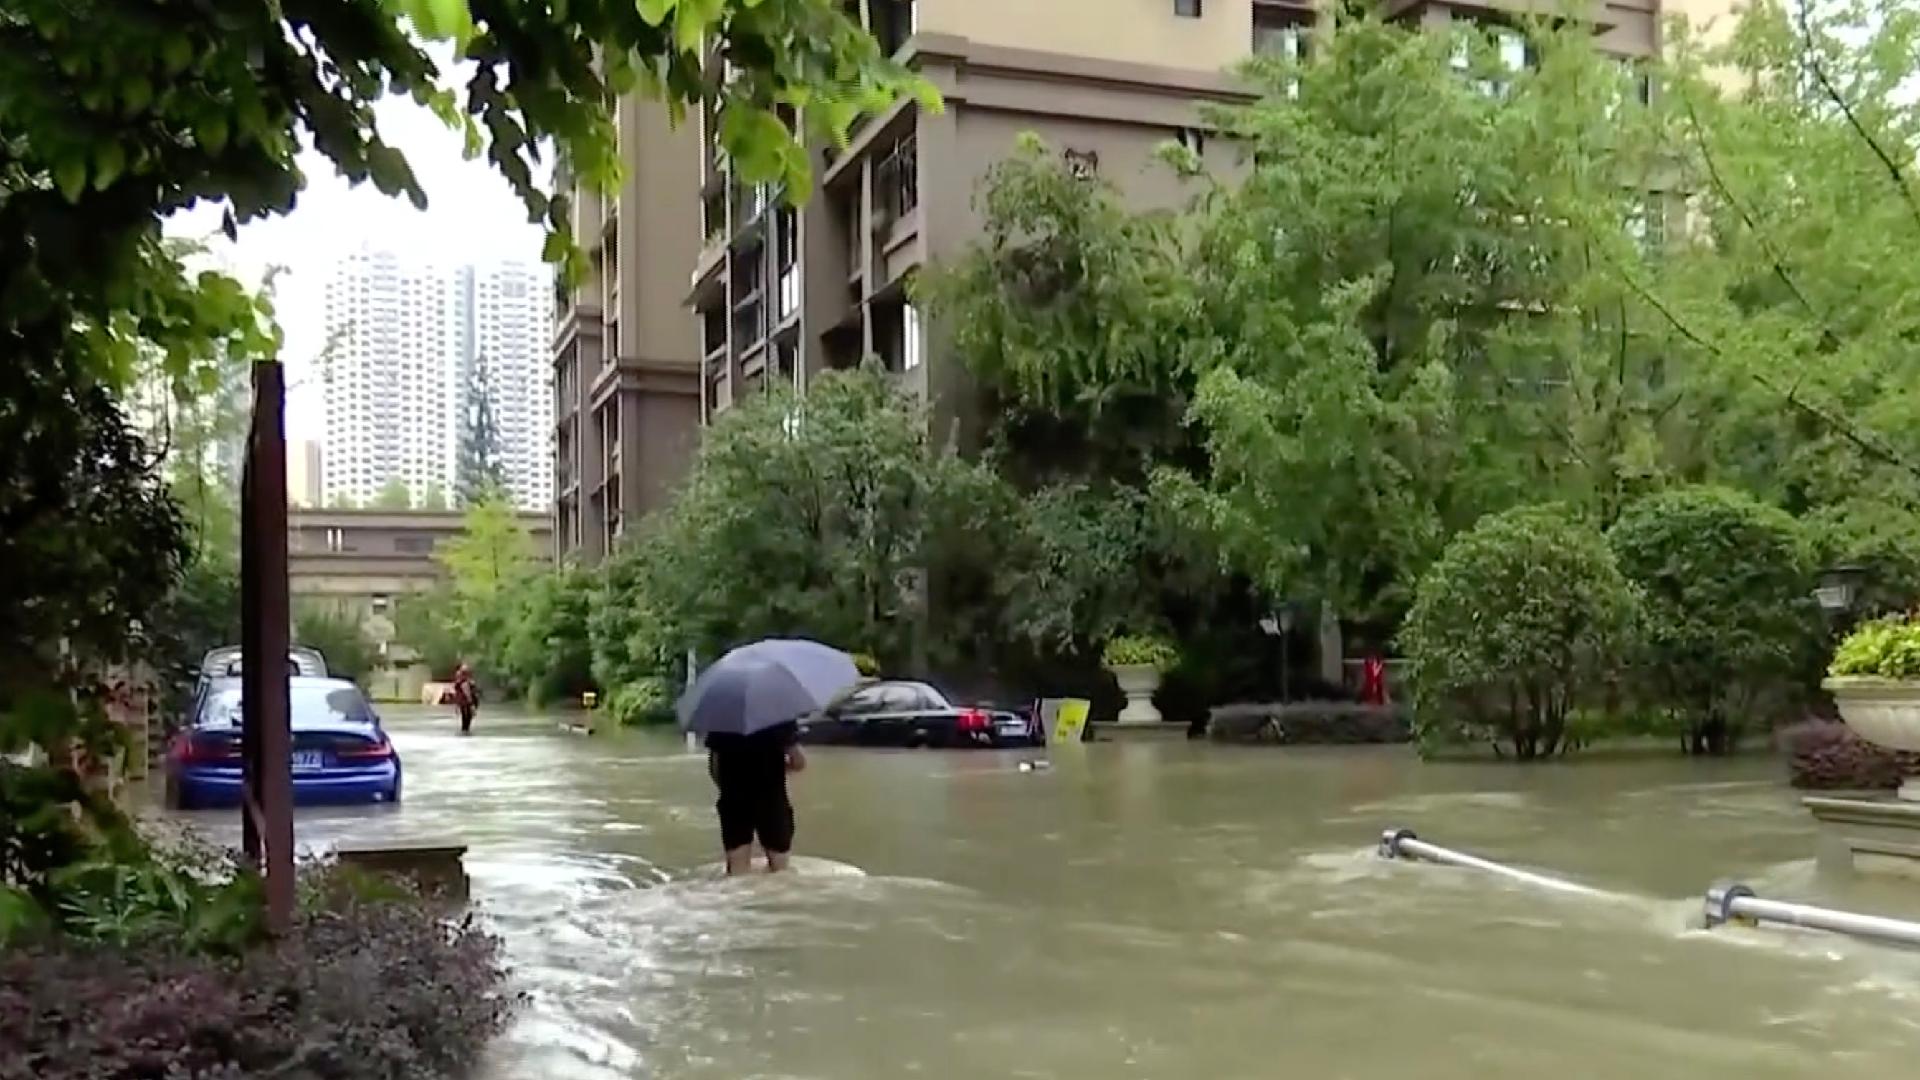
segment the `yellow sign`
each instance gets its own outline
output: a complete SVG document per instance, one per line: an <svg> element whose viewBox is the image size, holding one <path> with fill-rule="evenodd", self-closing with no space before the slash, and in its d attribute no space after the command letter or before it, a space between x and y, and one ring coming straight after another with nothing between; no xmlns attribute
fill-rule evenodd
<svg viewBox="0 0 1920 1080"><path fill-rule="evenodd" d="M1083 699L1065 699L1047 703L1052 706L1053 715L1048 741L1049 745L1060 745L1077 744L1081 742L1090 710L1090 702Z"/></svg>

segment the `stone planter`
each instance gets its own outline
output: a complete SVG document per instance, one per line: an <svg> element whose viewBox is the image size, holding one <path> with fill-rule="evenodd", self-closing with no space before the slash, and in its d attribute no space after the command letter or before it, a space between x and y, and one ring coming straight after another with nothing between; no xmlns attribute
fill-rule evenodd
<svg viewBox="0 0 1920 1080"><path fill-rule="evenodd" d="M1897 751L1920 752L1920 681L1883 679L1870 677L1840 677L1827 679L1822 685L1834 698L1842 719L1861 737L1877 745ZM1920 784L1910 777L1900 788L1900 798L1920 802Z"/></svg>
<svg viewBox="0 0 1920 1080"><path fill-rule="evenodd" d="M1151 665L1124 665L1109 668L1126 698L1126 705L1116 719L1123 724L1152 724L1161 722L1163 717L1153 704L1152 696L1161 684L1161 670Z"/></svg>

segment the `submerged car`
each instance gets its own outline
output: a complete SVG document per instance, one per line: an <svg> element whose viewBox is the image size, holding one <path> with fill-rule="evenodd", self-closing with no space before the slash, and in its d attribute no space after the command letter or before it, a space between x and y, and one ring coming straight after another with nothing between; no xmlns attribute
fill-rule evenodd
<svg viewBox="0 0 1920 1080"><path fill-rule="evenodd" d="M403 777L401 760L364 693L350 680L307 676L289 678L292 783L295 803L400 802ZM242 785L242 736L241 681L237 676L211 680L186 728L173 738L166 757L165 786L167 805L180 809L238 804Z"/></svg>
<svg viewBox="0 0 1920 1080"><path fill-rule="evenodd" d="M932 685L919 681L887 680L862 684L801 724L801 741L816 745L835 745L952 748L1003 748L1036 746L1042 743L1040 724L1033 714L979 705L958 704Z"/></svg>

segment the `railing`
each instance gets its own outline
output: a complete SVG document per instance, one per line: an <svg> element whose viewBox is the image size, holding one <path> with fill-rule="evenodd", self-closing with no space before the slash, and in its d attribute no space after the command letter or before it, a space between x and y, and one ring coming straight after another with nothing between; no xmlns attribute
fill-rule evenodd
<svg viewBox="0 0 1920 1080"><path fill-rule="evenodd" d="M1841 934L1907 947L1920 947L1920 923L1795 903L1760 898L1746 885L1735 883L1719 883L1708 890L1705 899L1705 926L1710 929L1731 923L1754 925L1769 923Z"/></svg>
<svg viewBox="0 0 1920 1080"><path fill-rule="evenodd" d="M894 145L875 167L876 196L882 216L890 222L901 220L916 209L919 201L918 178L917 138L909 134Z"/></svg>
<svg viewBox="0 0 1920 1080"><path fill-rule="evenodd" d="M1410 829L1388 829L1383 833L1378 850L1381 857L1391 859L1413 859L1476 870L1545 889L1581 895L1602 896L1607 894L1590 887L1503 864L1421 841Z"/></svg>

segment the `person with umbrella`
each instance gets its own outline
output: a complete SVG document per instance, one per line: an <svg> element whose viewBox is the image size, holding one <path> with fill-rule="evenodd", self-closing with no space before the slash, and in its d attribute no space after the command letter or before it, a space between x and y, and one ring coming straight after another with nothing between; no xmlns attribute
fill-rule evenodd
<svg viewBox="0 0 1920 1080"><path fill-rule="evenodd" d="M788 773L804 770L807 761L798 743L799 720L820 709L860 680L852 657L822 644L801 640L767 640L733 650L701 674L680 700L677 711L682 729L704 735L709 755L709 772L719 792L716 805L728 875L748 872L756 839L765 854L768 872L779 872L789 865L796 824L787 784Z"/></svg>

